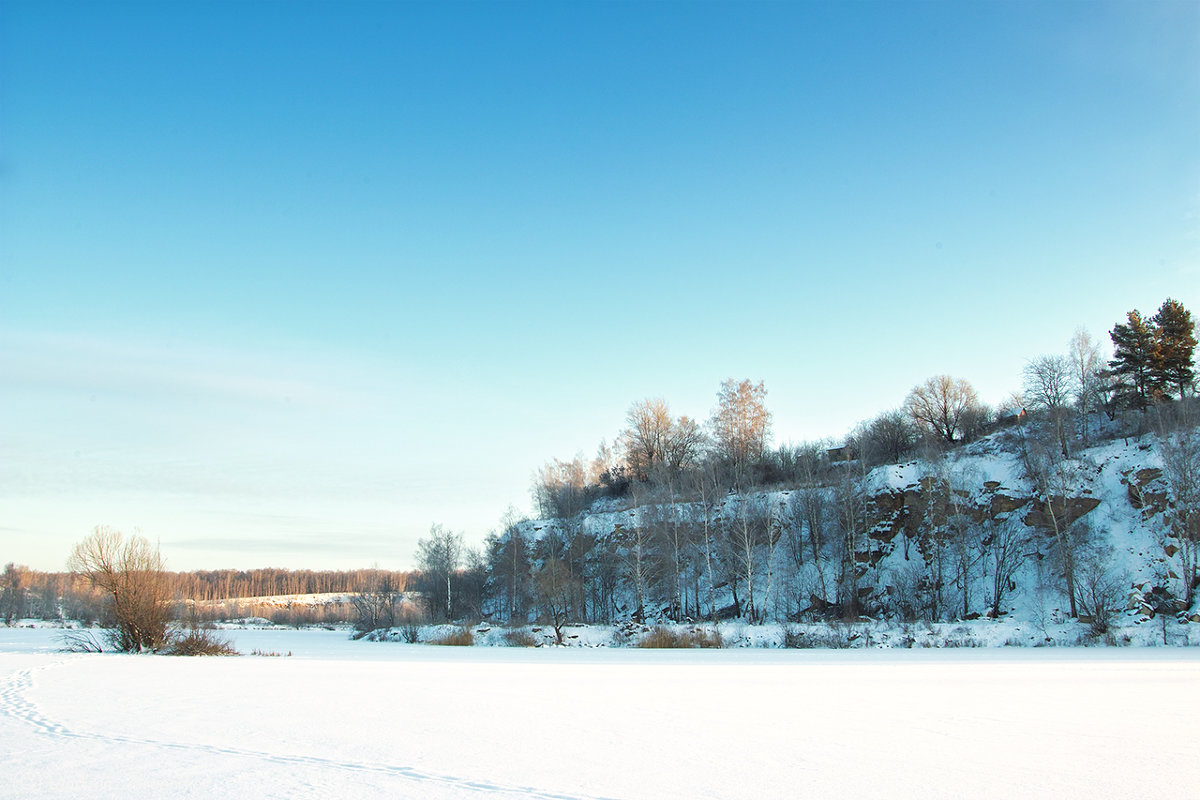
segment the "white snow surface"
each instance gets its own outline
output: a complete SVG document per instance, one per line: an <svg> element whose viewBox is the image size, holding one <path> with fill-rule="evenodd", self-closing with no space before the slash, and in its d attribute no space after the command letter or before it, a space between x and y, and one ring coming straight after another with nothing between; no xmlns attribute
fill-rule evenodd
<svg viewBox="0 0 1200 800"><path fill-rule="evenodd" d="M293 653L282 657L181 658L57 652L57 630L0 628L0 798L200 798L223 797L338 798L742 798L829 797L961 798L1177 796L1200 777L1191 737L1200 708L1200 652L1193 648L1022 648L943 650L644 650L621 648L462 648L351 641L342 631L248 630L228 632L238 649Z"/></svg>

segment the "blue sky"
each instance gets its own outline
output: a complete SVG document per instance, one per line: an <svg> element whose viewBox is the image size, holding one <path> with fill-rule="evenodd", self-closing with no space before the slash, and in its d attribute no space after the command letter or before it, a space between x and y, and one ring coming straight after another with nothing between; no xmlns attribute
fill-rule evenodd
<svg viewBox="0 0 1200 800"><path fill-rule="evenodd" d="M680 413L707 418L722 379L765 380L779 442L839 436L859 421L900 403L913 384L941 371L969 379L991 403L1017 388L1026 359L1062 350L1078 325L1100 338L1132 307L1151 313L1169 295L1200 312L1200 7L1197 3L348 3L68 4L0 2L0 558L55 570L93 525L110 524L157 539L174 568L410 566L416 540L438 521L479 542L510 504L529 511L529 479L538 465L614 438L632 401L661 395Z"/></svg>

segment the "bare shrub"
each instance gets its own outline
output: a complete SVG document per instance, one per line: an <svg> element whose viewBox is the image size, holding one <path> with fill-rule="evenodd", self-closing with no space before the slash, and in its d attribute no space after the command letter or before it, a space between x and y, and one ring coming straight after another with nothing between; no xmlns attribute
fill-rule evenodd
<svg viewBox="0 0 1200 800"><path fill-rule="evenodd" d="M677 630L664 626L655 626L637 642L637 647L648 648L722 648L724 644L719 631L698 628L687 630Z"/></svg>
<svg viewBox="0 0 1200 800"><path fill-rule="evenodd" d="M399 627L401 638L405 643L414 644L420 642L420 625L415 623L410 622Z"/></svg>
<svg viewBox="0 0 1200 800"><path fill-rule="evenodd" d="M782 644L784 648L791 649L799 649L805 646L803 641L805 632L795 627L789 626L784 629Z"/></svg>
<svg viewBox="0 0 1200 800"><path fill-rule="evenodd" d="M962 633L955 632L943 639L937 646L948 649L959 648L977 648L983 646L983 643L968 632Z"/></svg>
<svg viewBox="0 0 1200 800"><path fill-rule="evenodd" d="M65 631L61 636L64 651L74 653L98 653L103 652L103 645L93 632L89 630L79 629Z"/></svg>
<svg viewBox="0 0 1200 800"><path fill-rule="evenodd" d="M474 638L470 629L463 627L434 638L429 641L428 644L443 646L470 646L474 644Z"/></svg>
<svg viewBox="0 0 1200 800"><path fill-rule="evenodd" d="M1125 589L1129 584L1128 578L1111 566L1113 558L1112 547L1091 549L1080 560L1077 584L1081 609L1084 613L1093 635L1101 636L1107 633L1114 617L1124 606L1127 593Z"/></svg>
<svg viewBox="0 0 1200 800"><path fill-rule="evenodd" d="M212 628L192 627L182 631L174 632L160 652L166 655L185 656L222 656L241 655L228 640L220 636Z"/></svg>
<svg viewBox="0 0 1200 800"><path fill-rule="evenodd" d="M800 649L849 649L852 645L851 640L842 629L829 626L824 626L820 628L804 631L794 628L785 629L783 643L785 648Z"/></svg>
<svg viewBox="0 0 1200 800"><path fill-rule="evenodd" d="M1110 629L1104 633L1102 638L1106 646L1115 647L1128 647L1132 642L1131 637L1127 634L1117 635L1116 632Z"/></svg>
<svg viewBox="0 0 1200 800"><path fill-rule="evenodd" d="M358 618L354 621L356 629L363 632L395 626L400 616L400 605L402 597L402 590L391 573L380 573L367 587L350 599Z"/></svg>
<svg viewBox="0 0 1200 800"><path fill-rule="evenodd" d="M503 639L506 646L515 647L534 647L540 645L540 640L527 630L522 628L506 630L503 635Z"/></svg>
<svg viewBox="0 0 1200 800"><path fill-rule="evenodd" d="M250 655L262 657L291 657L293 652L289 651L285 654L278 652L261 650L256 648L252 650Z"/></svg>

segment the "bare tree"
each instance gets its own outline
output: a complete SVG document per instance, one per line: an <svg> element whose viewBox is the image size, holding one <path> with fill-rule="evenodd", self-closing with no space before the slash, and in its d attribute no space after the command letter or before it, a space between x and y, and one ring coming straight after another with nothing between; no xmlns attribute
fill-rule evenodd
<svg viewBox="0 0 1200 800"><path fill-rule="evenodd" d="M1111 547L1099 548L1083 548L1078 558L1078 585L1080 608L1090 618L1090 626L1093 633L1102 634L1107 632L1114 616L1123 606L1129 584L1128 576L1113 566L1113 552Z"/></svg>
<svg viewBox="0 0 1200 800"><path fill-rule="evenodd" d="M97 527L91 535L76 545L67 565L71 572L84 577L107 597L115 626L109 644L123 652L141 652L158 650L168 643L168 626L172 616L170 588L162 557L157 547L139 535L125 536L120 532L107 527Z"/></svg>
<svg viewBox="0 0 1200 800"><path fill-rule="evenodd" d="M691 549L691 526L686 524L677 492L681 479L669 465L665 465L656 481L666 490L666 505L659 504L655 507L656 517L654 528L656 536L655 550L662 564L659 572L667 578L669 584L667 588L670 598L670 613L672 618L678 620L684 615L686 604L686 589L684 575L687 555Z"/></svg>
<svg viewBox="0 0 1200 800"><path fill-rule="evenodd" d="M594 487L598 484L600 476L596 473L597 461L589 462L581 452L571 461L552 460L538 470L533 487L533 499L541 515L547 518L570 519L585 510L595 498Z"/></svg>
<svg viewBox="0 0 1200 800"><path fill-rule="evenodd" d="M817 589L820 593L819 598L822 604L827 604L830 597L825 575L826 543L829 538L825 533L830 520L829 505L829 492L819 484L817 472L819 459L817 448L809 447L803 451L799 462L804 484L798 491L796 496L797 512L803 526L808 532L808 541L817 578Z"/></svg>
<svg viewBox="0 0 1200 800"><path fill-rule="evenodd" d="M1079 413L1080 433L1084 448L1088 446L1090 433L1089 415L1100 406L1102 397L1104 363L1100 354L1099 346L1085 329L1078 328L1070 341L1068 357L1071 365L1074 396L1076 407Z"/></svg>
<svg viewBox="0 0 1200 800"><path fill-rule="evenodd" d="M837 585L839 606L846 621L855 621L861 614L861 603L859 579L866 573L866 567L861 564L859 549L866 537L869 528L867 510L867 495L864 475L846 468L834 488L834 512L840 535L835 540L839 551ZM869 548L865 557L870 558Z"/></svg>
<svg viewBox="0 0 1200 800"><path fill-rule="evenodd" d="M916 444L917 432L909 415L899 408L881 414L869 421L860 425L852 437L858 445L859 457L866 459L869 465L898 463L911 453Z"/></svg>
<svg viewBox="0 0 1200 800"><path fill-rule="evenodd" d="M981 482L979 476L968 468L956 467L948 471L946 488L947 512L946 525L955 568L955 581L959 587L962 600L961 616L966 618L970 613L972 580L976 566L981 557L980 550L981 535L980 528L973 519L973 509L968 501L971 488Z"/></svg>
<svg viewBox="0 0 1200 800"><path fill-rule="evenodd" d="M718 526L715 519L720 501L727 489L722 483L714 465L710 462L702 465L690 478L691 487L699 497L700 525L700 535L698 544L702 549L703 554L704 572L707 578L707 592L711 619L716 622L717 617L715 601L717 548L716 537Z"/></svg>
<svg viewBox="0 0 1200 800"><path fill-rule="evenodd" d="M905 402L905 410L921 428L949 443L956 441L965 418L980 407L976 391L967 381L938 374L912 389Z"/></svg>
<svg viewBox="0 0 1200 800"><path fill-rule="evenodd" d="M569 619L572 600L579 592L579 582L559 559L551 558L536 572L535 585L537 595L544 613L554 629L557 643L563 644L563 629Z"/></svg>
<svg viewBox="0 0 1200 800"><path fill-rule="evenodd" d="M686 416L681 416L673 423L665 454L666 464L674 474L696 466L706 445L707 439L701 425L695 420Z"/></svg>
<svg viewBox="0 0 1200 800"><path fill-rule="evenodd" d="M634 403L627 412L625 429L620 434L619 443L627 467L635 479L645 481L653 471L665 462L674 423L667 402L659 397Z"/></svg>
<svg viewBox="0 0 1200 800"><path fill-rule="evenodd" d="M350 598L358 617L354 627L364 633L379 629L395 627L399 620L400 605L405 587L398 582L396 576L391 572L375 570L361 590Z"/></svg>
<svg viewBox="0 0 1200 800"><path fill-rule="evenodd" d="M989 517L985 520L983 544L988 563L991 568L991 589L990 614L994 619L999 617L1003 600L1013 584L1013 579L1028 556L1030 547L1029 530L1019 519L1011 517L1003 519Z"/></svg>
<svg viewBox="0 0 1200 800"><path fill-rule="evenodd" d="M1022 454L1026 475L1032 484L1041 511L1043 523L1053 536L1072 617L1078 617L1078 595L1076 583L1077 552L1083 527L1073 524L1068 514L1073 472L1072 464L1058 449L1037 438L1030 437L1022 442Z"/></svg>
<svg viewBox="0 0 1200 800"><path fill-rule="evenodd" d="M1052 424L1061 449L1065 457L1070 457L1066 420L1071 402L1072 366L1067 357L1056 355L1043 355L1028 362L1024 369L1025 396L1031 407L1046 411Z"/></svg>
<svg viewBox="0 0 1200 800"><path fill-rule="evenodd" d="M27 595L30 583L30 573L28 568L11 562L5 565L4 571L0 579L0 613L3 617L5 624L11 626L15 620L25 616L27 605Z"/></svg>
<svg viewBox="0 0 1200 800"><path fill-rule="evenodd" d="M949 537L947 521L949 516L947 497L950 467L948 459L938 454L933 441L928 440L917 463L916 477L917 491L913 512L917 518L917 528L921 535L921 550L927 565L927 578L917 584L924 609L929 619L937 620L943 616L945 605L944 591ZM906 558L908 545L906 541Z"/></svg>
<svg viewBox="0 0 1200 800"><path fill-rule="evenodd" d="M497 592L500 596L502 618L512 621L525 615L532 590L531 546L522 530L522 521L515 508L510 506L501 519L499 533L490 535L487 539L489 571Z"/></svg>
<svg viewBox="0 0 1200 800"><path fill-rule="evenodd" d="M730 537L728 552L741 580L746 588L745 593L746 602L743 612L753 622L760 621L765 607L766 598L761 606L755 602L755 590L762 570L769 570L777 541L770 511L763 496L748 496L743 494L737 498L733 518L727 521L726 531ZM767 563L760 563L763 547L767 548Z"/></svg>
<svg viewBox="0 0 1200 800"><path fill-rule="evenodd" d="M783 539L783 532L790 516L790 510L786 501L782 501L775 507L767 507L763 508L765 528L765 586L761 606L760 621L764 620L771 605L772 591L776 583L777 561L776 554Z"/></svg>
<svg viewBox="0 0 1200 800"><path fill-rule="evenodd" d="M695 421L685 416L676 419L672 417L668 404L660 397L634 403L626 414L626 427L621 433L619 441L627 470L634 479L645 481L660 476L665 472L676 473L693 465L698 458L704 441L703 432Z"/></svg>
<svg viewBox="0 0 1200 800"><path fill-rule="evenodd" d="M1195 603L1197 582L1200 578L1200 432L1188 417L1186 400L1180 407L1180 414L1174 415L1164 409L1160 409L1159 449L1163 463L1163 473L1171 500L1165 515L1168 526L1166 532L1174 541L1179 561L1183 600L1188 609Z"/></svg>
<svg viewBox="0 0 1200 800"><path fill-rule="evenodd" d="M1067 407L1071 400L1072 366L1066 357L1058 355L1042 355L1027 362L1023 370L1024 380L1024 394L1027 403L1034 407L1052 409L1059 409Z"/></svg>
<svg viewBox="0 0 1200 800"><path fill-rule="evenodd" d="M714 441L719 455L732 466L736 488L744 489L749 467L763 459L771 437L772 416L765 406L766 389L762 382L755 384L748 380L737 381L729 379L722 383L718 396L718 404L710 422Z"/></svg>
<svg viewBox="0 0 1200 800"><path fill-rule="evenodd" d="M433 524L430 529L429 536L418 541L417 561L421 568L432 580L434 606L443 608L447 620L453 618L453 606L452 579L461 562L463 554L462 534L449 531L439 524Z"/></svg>
<svg viewBox="0 0 1200 800"><path fill-rule="evenodd" d="M646 616L646 604L652 569L651 551L653 536L653 532L647 523L652 521L653 513L644 513L648 510L640 504L643 489L636 483L631 491L633 508L629 510L629 526L618 524L614 532L620 545L626 568L626 573L633 584L635 595L635 606L634 618L639 622L644 623Z"/></svg>

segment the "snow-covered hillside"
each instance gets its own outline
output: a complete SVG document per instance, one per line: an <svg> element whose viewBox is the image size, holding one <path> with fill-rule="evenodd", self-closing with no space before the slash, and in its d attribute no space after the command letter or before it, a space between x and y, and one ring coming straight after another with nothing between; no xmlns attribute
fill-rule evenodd
<svg viewBox="0 0 1200 800"><path fill-rule="evenodd" d="M1186 579L1196 544L1175 533L1181 506L1163 463L1163 440L1155 434L1110 440L1065 456L1034 447L1032 431L1008 428L942 456L861 471L855 462L837 464L822 483L739 494L725 490L714 497L679 500L660 493L639 502L605 500L574 519L547 519L525 523L519 530L532 544L534 571L551 555L569 562L578 581L575 607L598 621L629 619L642 608L647 621L707 618L710 614L782 623L834 618L943 621L1003 618L1046 628L1071 617L1102 631L1106 623L1133 624L1168 615L1173 625L1200 621Z"/></svg>

